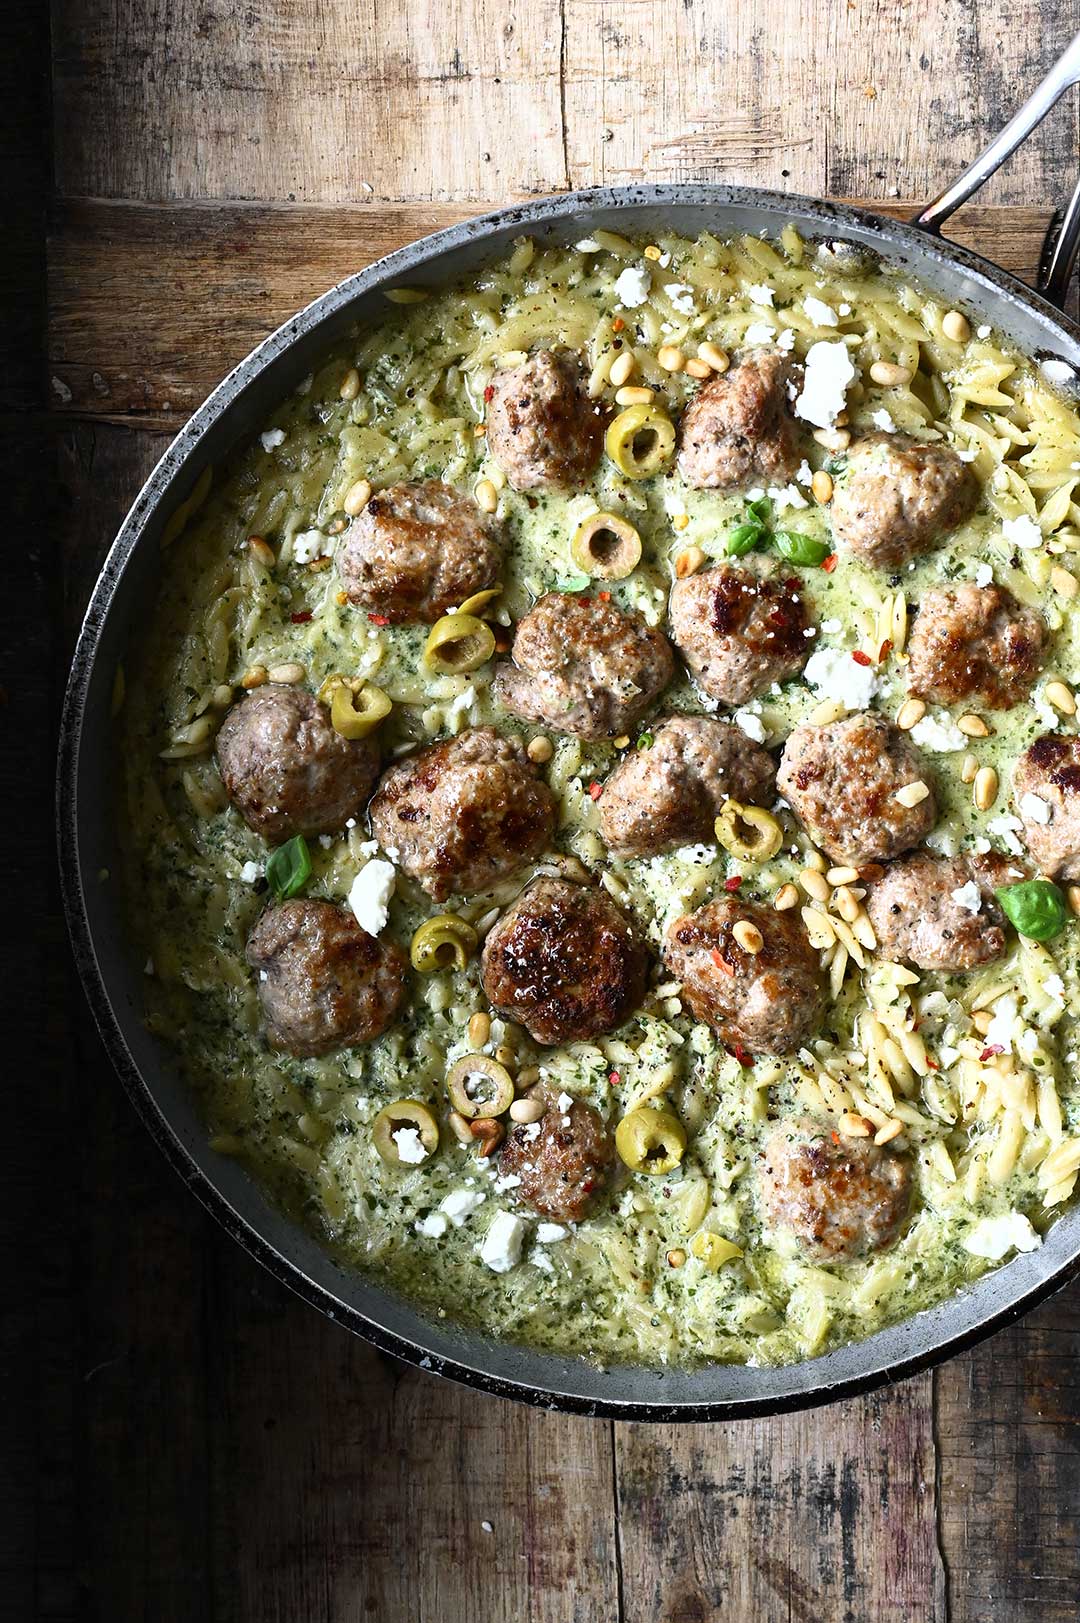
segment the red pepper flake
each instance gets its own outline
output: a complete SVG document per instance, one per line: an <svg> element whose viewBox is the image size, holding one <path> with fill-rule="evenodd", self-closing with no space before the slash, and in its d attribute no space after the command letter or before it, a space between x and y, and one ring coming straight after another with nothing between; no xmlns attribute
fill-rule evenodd
<svg viewBox="0 0 1080 1623"><path fill-rule="evenodd" d="M884 663L891 653L893 648L893 644L891 639L885 639L880 646L878 653L878 664Z"/></svg>
<svg viewBox="0 0 1080 1623"><path fill-rule="evenodd" d="M834 1145L839 1145L840 1141L839 1133L834 1129L831 1133L831 1138Z"/></svg>
<svg viewBox="0 0 1080 1623"><path fill-rule="evenodd" d="M311 611L304 611L291 614L290 619L292 623L297 624L306 623L312 621L313 615Z"/></svg>
<svg viewBox="0 0 1080 1623"><path fill-rule="evenodd" d="M940 1069L940 1064L928 1055L926 1061L928 1068L932 1071L936 1071Z"/></svg>
<svg viewBox="0 0 1080 1623"><path fill-rule="evenodd" d="M611 599L611 591L603 590L597 594L600 601L605 602L609 602Z"/></svg>
<svg viewBox="0 0 1080 1623"><path fill-rule="evenodd" d="M725 880L724 885L725 890L729 892L734 892L739 889L743 881L743 876L737 875L729 878Z"/></svg>
<svg viewBox="0 0 1080 1623"><path fill-rule="evenodd" d="M595 1187L595 1180L591 1179L586 1179L581 1185L583 1192L587 1194L592 1192Z"/></svg>
<svg viewBox="0 0 1080 1623"><path fill-rule="evenodd" d="M369 613L368 618L371 623L378 626L384 626L390 623L387 615L375 613Z"/></svg>
<svg viewBox="0 0 1080 1623"><path fill-rule="evenodd" d="M619 1085L621 1081L620 1073L616 1070L614 1070L609 1073L608 1080L609 1085L614 1087Z"/></svg>
<svg viewBox="0 0 1080 1623"><path fill-rule="evenodd" d="M821 567L826 573L832 573L836 568L839 560L837 554L833 553L827 556L822 562Z"/></svg>
<svg viewBox="0 0 1080 1623"><path fill-rule="evenodd" d="M713 962L718 969L726 975L733 978L735 972L726 961L718 948L713 948L710 955Z"/></svg>
<svg viewBox="0 0 1080 1623"><path fill-rule="evenodd" d="M494 395L495 389L493 384L489 384L483 391L483 398L485 402L490 402Z"/></svg>
<svg viewBox="0 0 1080 1623"><path fill-rule="evenodd" d="M588 792L591 798L596 801L600 798L603 792L603 787L598 781L593 781L589 786Z"/></svg>
<svg viewBox="0 0 1080 1623"><path fill-rule="evenodd" d="M996 1044L992 1044L985 1047L980 1054L980 1062L985 1062L991 1058L1004 1052L1004 1045Z"/></svg>
<svg viewBox="0 0 1080 1623"><path fill-rule="evenodd" d="M797 593L801 587L801 582L798 577L790 577L784 583L786 590L790 592Z"/></svg>
<svg viewBox="0 0 1080 1623"><path fill-rule="evenodd" d="M612 330L617 333L625 329L625 320L621 317L616 317L612 323Z"/></svg>
<svg viewBox="0 0 1080 1623"><path fill-rule="evenodd" d="M754 1061L753 1056L749 1052L742 1044L735 1043L729 1051L744 1068L752 1068Z"/></svg>
<svg viewBox="0 0 1080 1623"><path fill-rule="evenodd" d="M866 667L870 667L873 663L870 657L862 650L857 649L852 652L852 657L855 662L861 666Z"/></svg>

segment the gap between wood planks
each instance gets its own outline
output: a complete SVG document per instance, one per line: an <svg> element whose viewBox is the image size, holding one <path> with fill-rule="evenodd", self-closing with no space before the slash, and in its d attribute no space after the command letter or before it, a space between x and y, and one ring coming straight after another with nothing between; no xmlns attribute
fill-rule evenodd
<svg viewBox="0 0 1080 1623"><path fill-rule="evenodd" d="M323 291L385 254L428 233L484 213L482 204L369 204L351 208L222 203L157 205L72 199L54 205L49 238L49 372L51 405L63 415L175 431L228 371L278 325ZM1026 280L1034 280L1049 209L973 205L950 224L950 235ZM900 219L913 213L916 203L860 204Z"/></svg>

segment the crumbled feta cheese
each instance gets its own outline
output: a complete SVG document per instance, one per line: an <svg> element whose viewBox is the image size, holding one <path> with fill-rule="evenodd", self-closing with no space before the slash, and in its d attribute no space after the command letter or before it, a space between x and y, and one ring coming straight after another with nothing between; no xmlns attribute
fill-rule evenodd
<svg viewBox="0 0 1080 1623"><path fill-rule="evenodd" d="M887 409L881 408L872 413L871 420L875 428L887 433L896 432L896 423Z"/></svg>
<svg viewBox="0 0 1080 1623"><path fill-rule="evenodd" d="M542 1271L550 1275L554 1275L555 1271L554 1265L548 1255L542 1250L534 1250L529 1259L531 1263Z"/></svg>
<svg viewBox="0 0 1080 1623"><path fill-rule="evenodd" d="M784 328L779 334L776 340L777 346L782 352L789 353L793 350L795 342L795 335L793 330L789 328Z"/></svg>
<svg viewBox="0 0 1080 1623"><path fill-rule="evenodd" d="M990 833L996 836L1010 853L1019 856L1023 854L1024 848L1016 836L1023 826L1020 819L1010 814L1005 814L989 821L987 826Z"/></svg>
<svg viewBox="0 0 1080 1623"><path fill-rule="evenodd" d="M1044 360L1040 364L1040 370L1049 381L1057 383L1066 383L1074 380L1075 375L1074 370L1069 364L1058 359L1049 358Z"/></svg>
<svg viewBox="0 0 1080 1623"><path fill-rule="evenodd" d="M982 836L978 836L973 842L973 849L977 854L984 855L989 854L992 848L989 840Z"/></svg>
<svg viewBox="0 0 1080 1623"><path fill-rule="evenodd" d="M480 1248L479 1254L483 1262L495 1273L508 1273L520 1259L523 1238L526 1231L526 1222L516 1215L505 1211L498 1211L495 1216Z"/></svg>
<svg viewBox="0 0 1080 1623"><path fill-rule="evenodd" d="M1008 1051L1012 1048L1014 1031L1017 1021L1018 1004L1015 996L1007 995L997 999L993 1006L993 1014L985 1034L986 1045Z"/></svg>
<svg viewBox="0 0 1080 1623"><path fill-rule="evenodd" d="M971 463L975 461L978 455L977 449L969 447L967 448L954 448L957 458L963 462L967 463Z"/></svg>
<svg viewBox="0 0 1080 1623"><path fill-rule="evenodd" d="M825 634L830 635L834 635L842 630L842 621L837 618L829 618L821 622L820 630Z"/></svg>
<svg viewBox="0 0 1080 1623"><path fill-rule="evenodd" d="M391 863L377 858L365 863L353 881L348 894L348 904L361 928L371 936L377 937L387 924L389 902L394 892L396 881L396 871Z"/></svg>
<svg viewBox="0 0 1080 1623"><path fill-rule="evenodd" d="M949 832L940 828L931 831L926 837L926 844L941 855L947 857L955 856L957 847L955 837Z"/></svg>
<svg viewBox="0 0 1080 1623"><path fill-rule="evenodd" d="M766 284L755 284L748 286L746 291L752 302L762 306L773 307L774 303L774 290Z"/></svg>
<svg viewBox="0 0 1080 1623"><path fill-rule="evenodd" d="M957 752L968 748L968 740L948 715L940 711L937 717L925 716L910 729L909 736L917 746L939 753Z"/></svg>
<svg viewBox="0 0 1080 1623"><path fill-rule="evenodd" d="M831 306L811 295L806 295L803 300L803 307L807 316L817 327L836 327L838 323L838 314Z"/></svg>
<svg viewBox="0 0 1080 1623"><path fill-rule="evenodd" d="M993 571L992 566L988 563L983 562L978 565L976 569L974 578L976 586L983 587L990 585L993 579Z"/></svg>
<svg viewBox="0 0 1080 1623"><path fill-rule="evenodd" d="M803 386L795 404L796 415L818 427L825 428L833 426L839 413L844 410L846 390L855 377L855 368L843 341L829 342L821 341L812 345L807 353Z"/></svg>
<svg viewBox="0 0 1080 1623"><path fill-rule="evenodd" d="M449 1193L440 1204L440 1209L455 1227L460 1227L476 1211L486 1198L484 1193L464 1188L460 1188Z"/></svg>
<svg viewBox="0 0 1080 1623"><path fill-rule="evenodd" d="M651 290L651 275L645 266L629 266L622 271L615 283L614 291L618 300L624 307L631 308L637 307L645 303Z"/></svg>
<svg viewBox="0 0 1080 1623"><path fill-rule="evenodd" d="M852 306L847 302L839 304L838 311L840 316L845 317L852 314Z"/></svg>
<svg viewBox="0 0 1080 1623"><path fill-rule="evenodd" d="M447 1232L448 1220L441 1212L435 1212L428 1215L416 1224L417 1231L428 1238L438 1238Z"/></svg>
<svg viewBox="0 0 1080 1623"><path fill-rule="evenodd" d="M775 335L775 330L772 325L764 322L753 322L747 328L744 335L745 342L748 346L765 345L773 342Z"/></svg>
<svg viewBox="0 0 1080 1623"><path fill-rule="evenodd" d="M548 1222L542 1222L537 1226L536 1237L538 1242L545 1245L559 1242L567 1238L570 1230L564 1225Z"/></svg>
<svg viewBox="0 0 1080 1623"><path fill-rule="evenodd" d="M427 1158L428 1152L422 1141L418 1130L414 1127L403 1127L394 1130L391 1135L397 1149L399 1159L403 1164L418 1165Z"/></svg>
<svg viewBox="0 0 1080 1623"><path fill-rule="evenodd" d="M808 488L812 485L813 473L808 462L805 458L796 472L795 477L797 482Z"/></svg>
<svg viewBox="0 0 1080 1623"><path fill-rule="evenodd" d="M963 1239L963 1245L971 1254L994 1261L1000 1260L1011 1250L1030 1252L1042 1245L1041 1238L1025 1215L1015 1210L1001 1216L980 1219Z"/></svg>
<svg viewBox="0 0 1080 1623"><path fill-rule="evenodd" d="M664 285L664 290L675 309L684 315L691 316L696 313L693 288L685 284L674 283Z"/></svg>
<svg viewBox="0 0 1080 1623"><path fill-rule="evenodd" d="M1022 514L1015 518L1002 521L1002 532L1007 542L1022 549L1030 550L1042 546L1044 538L1038 526L1030 516Z"/></svg>
<svg viewBox="0 0 1080 1623"><path fill-rule="evenodd" d="M268 453L277 448L284 443L286 436L284 431L278 427L261 433L260 438L263 449Z"/></svg>
<svg viewBox="0 0 1080 1623"><path fill-rule="evenodd" d="M1054 973L1044 978L1043 988L1047 995L1058 1000L1063 1000L1065 993L1064 981L1059 974Z"/></svg>
<svg viewBox="0 0 1080 1623"><path fill-rule="evenodd" d="M803 672L805 680L813 686L820 698L838 700L850 711L866 709L879 690L880 682L872 667L862 665L853 659L850 652L838 648L820 647L810 657Z"/></svg>
<svg viewBox="0 0 1080 1623"><path fill-rule="evenodd" d="M1051 806L1047 801L1032 792L1028 791L1021 796L1019 802L1019 809L1022 816L1032 822L1043 825L1048 824L1051 818Z"/></svg>
<svg viewBox="0 0 1080 1623"><path fill-rule="evenodd" d="M252 884L262 877L263 869L258 863L249 860L244 863L240 870L239 878L243 883Z"/></svg>
<svg viewBox="0 0 1080 1623"><path fill-rule="evenodd" d="M976 881L972 880L951 891L951 896L960 908L975 915L980 912L982 905L982 894Z"/></svg>
<svg viewBox="0 0 1080 1623"><path fill-rule="evenodd" d="M575 245L576 250L583 253L596 253L601 251L601 246L594 238L586 237L577 242Z"/></svg>
<svg viewBox="0 0 1080 1623"><path fill-rule="evenodd" d="M292 558L295 563L306 564L324 556L331 556L334 542L319 529L314 528L295 535L292 542Z"/></svg>
<svg viewBox="0 0 1080 1623"><path fill-rule="evenodd" d="M767 493L778 509L789 509L800 510L805 509L810 505L794 483L790 483L785 487L770 487Z"/></svg>
<svg viewBox="0 0 1080 1623"><path fill-rule="evenodd" d="M984 340L990 336L992 330L989 324L980 324L976 330L976 336L980 339Z"/></svg>
<svg viewBox="0 0 1080 1623"><path fill-rule="evenodd" d="M759 716L748 710L737 710L732 717L733 722L754 742L761 743L765 741L766 734L764 725Z"/></svg>

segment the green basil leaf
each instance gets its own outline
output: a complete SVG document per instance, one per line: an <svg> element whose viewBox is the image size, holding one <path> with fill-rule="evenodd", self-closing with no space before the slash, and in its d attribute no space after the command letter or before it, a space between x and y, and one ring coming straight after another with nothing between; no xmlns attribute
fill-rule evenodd
<svg viewBox="0 0 1080 1623"><path fill-rule="evenodd" d="M638 738L636 742L636 748L639 750L645 750L650 749L654 741L654 736L649 732L643 732Z"/></svg>
<svg viewBox="0 0 1080 1623"><path fill-rule="evenodd" d="M725 550L728 556L743 556L758 547L766 535L766 529L757 521L742 523L729 530L726 539Z"/></svg>
<svg viewBox="0 0 1080 1623"><path fill-rule="evenodd" d="M829 554L830 549L828 545L800 532L775 531L773 538L776 549L784 559L796 565L818 567Z"/></svg>
<svg viewBox="0 0 1080 1623"><path fill-rule="evenodd" d="M746 503L746 510L749 520L757 521L760 525L768 525L773 516L773 503L768 497L761 497L756 500Z"/></svg>
<svg viewBox="0 0 1080 1623"><path fill-rule="evenodd" d="M1066 901L1062 891L1050 881L1041 879L1022 882L996 889L995 895L1007 917L1021 935L1040 942L1049 940L1059 934L1067 922L1068 912Z"/></svg>
<svg viewBox="0 0 1080 1623"><path fill-rule="evenodd" d="M287 900L297 895L310 876L312 869L310 853L304 836L296 836L272 852L267 861L265 871L268 883L277 900Z"/></svg>

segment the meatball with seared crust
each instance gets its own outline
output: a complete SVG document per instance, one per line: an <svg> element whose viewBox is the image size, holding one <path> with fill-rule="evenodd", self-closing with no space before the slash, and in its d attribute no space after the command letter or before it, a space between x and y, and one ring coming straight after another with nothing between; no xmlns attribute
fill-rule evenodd
<svg viewBox="0 0 1080 1623"><path fill-rule="evenodd" d="M672 922L666 933L663 950L664 965L681 984L681 997L696 1018L709 1024L731 1049L782 1056L794 1052L817 1031L825 1006L824 981L817 954L812 948L800 917L794 912L781 912L725 895ZM740 923L755 928L763 943L755 954L739 941L735 932Z"/></svg>
<svg viewBox="0 0 1080 1623"><path fill-rule="evenodd" d="M787 737L778 772L777 788L811 836L835 861L857 865L892 859L921 842L934 828L937 812L935 795L923 766L903 732L871 712L857 712L821 726L804 721ZM912 806L897 798L898 791L921 782L930 792Z"/></svg>
<svg viewBox="0 0 1080 1623"><path fill-rule="evenodd" d="M1035 610L1021 605L1009 591L996 586L961 585L931 589L922 596L908 643L908 686L912 693L942 705L976 702L993 709L1007 709L1027 699L1040 666L1048 632L1044 620Z"/></svg>
<svg viewBox="0 0 1080 1623"><path fill-rule="evenodd" d="M882 878L871 885L866 904L879 952L887 959L924 969L955 973L969 972L1000 957L1005 949L1005 918L994 896L995 887L1009 882L1010 866L999 856L943 858L926 852L917 852L888 865Z"/></svg>
<svg viewBox="0 0 1080 1623"><path fill-rule="evenodd" d="M556 798L515 739L501 737L492 727L481 727L419 751L388 768L369 807L372 829L383 849L438 902L451 895L481 891L507 877L546 849L555 826Z"/></svg>
<svg viewBox="0 0 1080 1623"><path fill-rule="evenodd" d="M612 602L552 591L539 600L516 628L511 661L499 666L493 684L494 697L505 708L520 717L587 740L603 740L632 730L673 676L674 662L667 638L638 615L621 611Z"/></svg>
<svg viewBox="0 0 1080 1623"><path fill-rule="evenodd" d="M608 1179L615 1160L613 1139L596 1108L576 1099L563 1109L558 1105L559 1089L541 1084L529 1096L545 1104L545 1113L536 1123L512 1126L498 1158L501 1177L515 1176L521 1180L515 1191L517 1198L533 1207L543 1217L561 1223L581 1221Z"/></svg>
<svg viewBox="0 0 1080 1623"><path fill-rule="evenodd" d="M227 794L250 828L274 845L298 834L311 835L341 830L349 817L358 817L366 804L379 770L380 752L375 736L349 741L333 729L328 709L301 687L270 684L253 690L227 713L218 733L215 746L218 766Z"/></svg>
<svg viewBox="0 0 1080 1623"><path fill-rule="evenodd" d="M603 890L541 875L527 888L489 931L482 954L481 977L487 998L502 1016L524 1026L536 1042L547 1046L589 1039L619 1027L640 1003L645 989L647 954L643 941Z"/></svg>
<svg viewBox="0 0 1080 1623"><path fill-rule="evenodd" d="M751 567L720 565L675 582L670 594L669 611L673 639L702 690L709 696L731 706L739 706L802 669L810 652L809 625L797 578L780 578Z"/></svg>
<svg viewBox="0 0 1080 1623"><path fill-rule="evenodd" d="M724 374L708 380L690 402L683 416L678 464L683 479L693 488L735 489L760 482L783 483L791 478L799 462L795 427L786 393L790 367L780 351L752 351Z"/></svg>
<svg viewBox="0 0 1080 1623"><path fill-rule="evenodd" d="M830 511L834 536L865 563L881 570L894 570L932 548L976 509L980 487L971 469L947 444L917 441L901 434L876 432L861 438L850 447L845 471L836 479Z"/></svg>
<svg viewBox="0 0 1080 1623"><path fill-rule="evenodd" d="M588 397L583 369L579 358L568 351L553 352L545 349L534 354L519 367L496 372L489 387L486 421L486 447L516 490L575 487L587 478L599 459L605 425L599 405Z"/></svg>
<svg viewBox="0 0 1080 1623"><path fill-rule="evenodd" d="M765 1217L770 1226L792 1232L806 1255L818 1261L844 1261L883 1250L895 1241L907 1217L911 1202L912 1178L909 1157L889 1146L877 1146L868 1138L845 1138L826 1125L805 1119L776 1126L765 1145L759 1168L759 1184Z"/></svg>
<svg viewBox="0 0 1080 1623"><path fill-rule="evenodd" d="M774 797L775 767L771 756L734 724L706 716L676 715L651 729L651 741L627 753L606 782L599 802L601 834L611 850L624 857L652 856L693 842L713 840L714 823L726 799L767 807Z"/></svg>
<svg viewBox="0 0 1080 1623"><path fill-rule="evenodd" d="M311 1057L364 1043L380 1035L389 1026L402 1000L406 962L398 946L380 941L363 930L350 911L324 900L295 899L266 910L247 939L246 960L259 975L257 988L271 1046L299 1057Z"/></svg>
<svg viewBox="0 0 1080 1623"><path fill-rule="evenodd" d="M1023 838L1042 875L1070 882L1080 881L1080 735L1045 734L1034 741L1016 763L1013 778L1013 793L1019 815L1023 823Z"/></svg>
<svg viewBox="0 0 1080 1623"><path fill-rule="evenodd" d="M436 479L420 483L395 485L376 492L345 533L337 552L337 569L349 600L383 616L390 623L435 622L473 594L496 584L502 564L503 536L498 522L482 512L472 499Z"/></svg>

